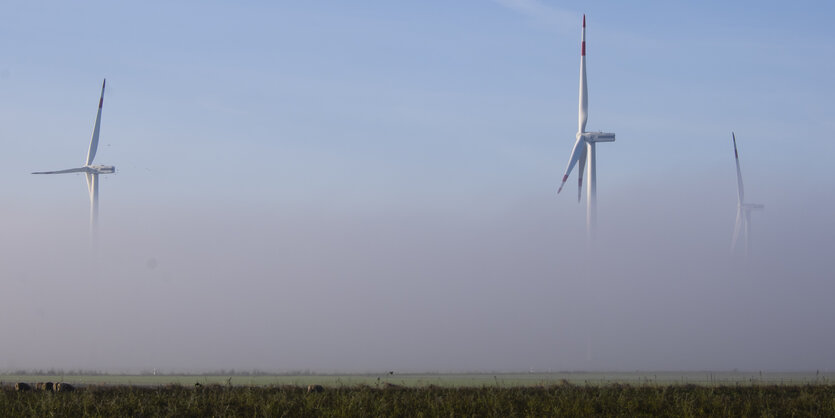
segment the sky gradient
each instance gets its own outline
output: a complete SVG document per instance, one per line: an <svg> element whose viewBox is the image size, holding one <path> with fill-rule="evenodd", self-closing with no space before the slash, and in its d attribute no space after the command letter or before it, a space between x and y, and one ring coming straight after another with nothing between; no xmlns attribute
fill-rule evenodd
<svg viewBox="0 0 835 418"><path fill-rule="evenodd" d="M116 371L237 369L338 371L651 370L833 370L835 265L835 189L832 99L835 95L835 6L831 2L699 4L466 0L453 2L155 2L6 2L0 18L0 169L5 197L0 204L0 354L0 370L61 368ZM576 137L580 23L587 14L588 129L617 133L617 142L598 146L599 249L590 255L585 246L585 205L576 203L576 169L562 194L555 193ZM107 78L97 164L116 165L117 174L100 176L100 248L91 251L88 229L89 204L82 175L34 176L29 172L77 167L87 154L101 81ZM752 219L753 254L745 261L728 254L737 205L731 130L736 132L748 201L766 204Z"/></svg>

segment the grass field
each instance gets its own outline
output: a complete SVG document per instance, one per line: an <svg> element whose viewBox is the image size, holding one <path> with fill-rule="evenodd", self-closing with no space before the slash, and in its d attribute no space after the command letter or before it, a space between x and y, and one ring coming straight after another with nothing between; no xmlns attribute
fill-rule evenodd
<svg viewBox="0 0 835 418"><path fill-rule="evenodd" d="M301 386L237 386L209 385L193 386L171 385L153 387L121 386L88 386L69 393L55 393L43 391L18 392L8 385L0 389L0 416L21 416L96 417L101 416L148 417L161 416L194 417L223 416L281 417L408 416L477 416L481 417L550 416L835 416L835 386L827 384L809 385L772 385L704 386L688 384L661 385L655 384L637 385L619 384L597 385L575 385L565 383L544 387L459 387L341 386L310 393Z"/></svg>

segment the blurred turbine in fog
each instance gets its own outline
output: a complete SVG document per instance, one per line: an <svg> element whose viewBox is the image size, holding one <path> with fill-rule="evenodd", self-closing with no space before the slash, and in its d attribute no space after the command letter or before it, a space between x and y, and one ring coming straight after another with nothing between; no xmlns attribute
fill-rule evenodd
<svg viewBox="0 0 835 418"><path fill-rule="evenodd" d="M99 174L110 174L115 172L115 166L95 165L91 165L96 155L99 139L101 117L106 80L103 80L102 89L92 136L85 164L81 167L55 171L35 172L31 174L60 174L81 172L85 173L91 203L90 216L90 230L92 238L95 240L97 235L98 213L98 186L99 182L98 178Z"/></svg>
<svg viewBox="0 0 835 418"><path fill-rule="evenodd" d="M732 242L732 251L736 251L738 242L741 235L744 242L743 247L744 254L747 256L750 250L750 215L752 211L765 209L763 204L757 204L745 203L744 198L744 190L739 160L736 142L734 133L732 133L734 148L738 186L738 206Z"/></svg>

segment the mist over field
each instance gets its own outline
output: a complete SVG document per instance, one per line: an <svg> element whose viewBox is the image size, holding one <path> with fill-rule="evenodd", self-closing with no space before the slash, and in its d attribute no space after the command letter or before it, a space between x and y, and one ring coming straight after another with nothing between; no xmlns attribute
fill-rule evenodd
<svg viewBox="0 0 835 418"><path fill-rule="evenodd" d="M539 0L412 3L196 4L9 3L0 41L0 138L5 150L0 156L0 369L195 372L227 370L350 372L729 370L806 371L834 370L835 219L831 105L835 33L832 29L833 5L815 5L815 11L771 5L757 7L707 4L652 6L610 3L572 7ZM598 146L599 235L596 247L586 246L585 202L576 203L576 168L560 196L555 193L576 134L580 22L584 12L588 18L589 129L617 133L617 141ZM97 164L115 164L117 173L101 176L99 242L93 248L88 231L89 203L83 175L33 176L29 172L77 167L87 152L101 81L107 77ZM730 131L736 132L748 202L766 205L752 216L752 250L747 259L729 253L738 197Z"/></svg>
<svg viewBox="0 0 835 418"><path fill-rule="evenodd" d="M217 369L338 372L410 371L629 370L810 370L831 368L835 338L828 330L833 263L828 254L834 231L824 208L796 216L796 206L775 199L753 219L754 247L747 261L728 254L734 211L733 193L717 192L697 203L682 192L655 206L620 197L605 185L601 197L599 246L591 255L585 247L584 206L546 189L539 195L513 195L451 208L444 202L395 212L285 211L280 207L252 208L235 203L194 212L153 207L141 210L105 204L99 254L93 258L85 230L84 201L76 198L75 221L61 217L46 225L25 225L9 234L21 238L3 249L6 290L0 295L3 369L47 369L208 371ZM731 203L712 201L722 193Z"/></svg>

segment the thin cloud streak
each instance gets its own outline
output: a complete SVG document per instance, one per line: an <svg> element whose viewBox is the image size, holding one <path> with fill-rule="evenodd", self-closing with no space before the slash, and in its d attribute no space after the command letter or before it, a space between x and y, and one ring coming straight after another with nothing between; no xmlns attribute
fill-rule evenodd
<svg viewBox="0 0 835 418"><path fill-rule="evenodd" d="M576 32L577 13L565 11L546 4L538 0L494 0L494 2L502 6L527 17L539 23L556 26L562 31L567 31Z"/></svg>

